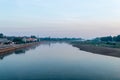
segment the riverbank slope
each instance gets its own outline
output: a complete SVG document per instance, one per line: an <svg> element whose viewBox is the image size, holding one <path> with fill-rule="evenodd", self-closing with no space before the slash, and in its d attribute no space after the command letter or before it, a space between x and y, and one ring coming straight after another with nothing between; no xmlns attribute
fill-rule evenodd
<svg viewBox="0 0 120 80"><path fill-rule="evenodd" d="M9 46L0 47L0 54L5 53L11 51L12 51L23 48L30 47L31 46L40 44L40 42L34 42L32 43L20 44L8 45Z"/></svg>
<svg viewBox="0 0 120 80"><path fill-rule="evenodd" d="M79 48L81 50L93 53L98 54L105 55L109 56L120 57L120 49L118 48L113 48L100 46L96 45L86 44L82 44L78 42L75 42L71 43L73 46Z"/></svg>

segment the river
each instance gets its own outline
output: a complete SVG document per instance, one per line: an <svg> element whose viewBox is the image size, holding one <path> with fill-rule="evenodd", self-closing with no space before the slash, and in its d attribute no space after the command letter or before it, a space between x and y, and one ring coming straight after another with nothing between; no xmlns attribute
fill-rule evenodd
<svg viewBox="0 0 120 80"><path fill-rule="evenodd" d="M0 80L120 80L120 58L113 57L95 54L79 50L78 48L72 46L72 45L65 43L51 43L47 42L39 45L39 46L28 49L15 51L5 55L1 55L0 66Z"/></svg>

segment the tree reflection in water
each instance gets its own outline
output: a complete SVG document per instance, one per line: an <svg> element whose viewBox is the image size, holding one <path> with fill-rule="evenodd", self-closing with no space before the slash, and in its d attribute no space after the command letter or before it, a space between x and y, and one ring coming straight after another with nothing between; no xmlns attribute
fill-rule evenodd
<svg viewBox="0 0 120 80"><path fill-rule="evenodd" d="M39 46L39 45L35 45L33 46L24 48L15 50L16 51L12 51L4 53L0 53L0 60L1 60L5 59L3 58L13 54L18 54L16 55L21 54L25 54L26 52L27 51L36 49L37 46Z"/></svg>
<svg viewBox="0 0 120 80"><path fill-rule="evenodd" d="M20 54L18 55L22 54L25 54L26 52L27 51L36 49L37 46L42 45L49 45L47 46L51 47L51 44L61 43L65 43L62 41L45 41L40 44L28 47L20 49L17 49L17 50L4 53L0 53L0 60L1 60L5 59L3 58L13 54L18 54L16 55Z"/></svg>

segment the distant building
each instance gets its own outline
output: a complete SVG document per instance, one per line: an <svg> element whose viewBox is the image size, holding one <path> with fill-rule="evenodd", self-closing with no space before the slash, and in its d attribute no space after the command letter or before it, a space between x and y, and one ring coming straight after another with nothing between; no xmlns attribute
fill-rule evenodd
<svg viewBox="0 0 120 80"><path fill-rule="evenodd" d="M36 42L38 40L35 38L25 38L25 36L22 40L25 42Z"/></svg>

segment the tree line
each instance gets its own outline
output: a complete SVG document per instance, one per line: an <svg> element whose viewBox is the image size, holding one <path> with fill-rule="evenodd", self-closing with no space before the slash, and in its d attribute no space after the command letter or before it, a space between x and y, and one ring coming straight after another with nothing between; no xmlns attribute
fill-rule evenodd
<svg viewBox="0 0 120 80"><path fill-rule="evenodd" d="M120 35L116 35L118 36L107 36L94 39L95 40L97 40L105 42L112 42L112 41L116 42L120 42Z"/></svg>

